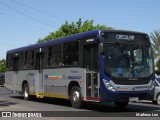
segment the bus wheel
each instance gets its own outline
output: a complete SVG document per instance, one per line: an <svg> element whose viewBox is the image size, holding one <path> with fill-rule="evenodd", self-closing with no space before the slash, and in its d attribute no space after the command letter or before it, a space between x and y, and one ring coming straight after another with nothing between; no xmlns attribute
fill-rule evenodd
<svg viewBox="0 0 160 120"><path fill-rule="evenodd" d="M29 90L29 85L27 84L25 84L23 89L23 93L24 99L28 101L30 99Z"/></svg>
<svg viewBox="0 0 160 120"><path fill-rule="evenodd" d="M156 100L158 105L160 105L160 94L158 94L157 99L158 100Z"/></svg>
<svg viewBox="0 0 160 120"><path fill-rule="evenodd" d="M73 88L72 86L70 97L71 103L74 108L80 108L81 106L81 95L80 88L78 86L74 86Z"/></svg>
<svg viewBox="0 0 160 120"><path fill-rule="evenodd" d="M128 104L129 101L125 101L127 102L115 102L113 103L117 106L115 107L121 108L125 108Z"/></svg>

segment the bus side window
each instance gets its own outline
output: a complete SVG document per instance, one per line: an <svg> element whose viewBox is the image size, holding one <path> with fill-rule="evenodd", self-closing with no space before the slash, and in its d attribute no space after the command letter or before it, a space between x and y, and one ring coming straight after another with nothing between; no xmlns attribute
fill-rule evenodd
<svg viewBox="0 0 160 120"><path fill-rule="evenodd" d="M27 57L26 68L28 69L32 69L34 66L34 50L30 50L32 51L29 51Z"/></svg>
<svg viewBox="0 0 160 120"><path fill-rule="evenodd" d="M28 55L28 51L25 51L24 55L23 68L26 69L28 68L27 61Z"/></svg>
<svg viewBox="0 0 160 120"><path fill-rule="evenodd" d="M63 49L63 59L64 65L74 65L74 66L78 65L79 51L79 42L78 41L74 41L76 42L66 43L64 44Z"/></svg>
<svg viewBox="0 0 160 120"><path fill-rule="evenodd" d="M61 66L61 45L57 45L55 46L49 47L48 50L48 67L56 67Z"/></svg>
<svg viewBox="0 0 160 120"><path fill-rule="evenodd" d="M12 54L8 54L7 56L6 65L6 69L8 70L12 70L13 57L13 55Z"/></svg>
<svg viewBox="0 0 160 120"><path fill-rule="evenodd" d="M14 57L13 60L13 69L14 71L18 71L19 67L19 57Z"/></svg>
<svg viewBox="0 0 160 120"><path fill-rule="evenodd" d="M22 66L24 66L23 62L24 64L24 59L25 55L24 57L25 53L26 52L21 52L20 57L20 62L19 69L23 69L24 67Z"/></svg>
<svg viewBox="0 0 160 120"><path fill-rule="evenodd" d="M52 47L49 47L48 50L48 67L51 67L52 65L52 61L51 57Z"/></svg>
<svg viewBox="0 0 160 120"><path fill-rule="evenodd" d="M54 67L61 66L62 65L61 60L61 45L57 45L53 47L52 52L53 53L52 57L53 61L53 65Z"/></svg>

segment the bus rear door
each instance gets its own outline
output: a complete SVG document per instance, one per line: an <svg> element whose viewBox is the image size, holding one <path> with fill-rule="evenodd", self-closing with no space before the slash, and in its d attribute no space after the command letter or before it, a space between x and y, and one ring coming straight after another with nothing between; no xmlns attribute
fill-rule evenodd
<svg viewBox="0 0 160 120"><path fill-rule="evenodd" d="M41 47L39 50L40 52L36 53L36 70L37 68L36 73L35 86L36 96L39 98L43 98L43 94L44 90L43 92L44 87L43 82L43 73L44 59L44 54L45 53L41 52Z"/></svg>
<svg viewBox="0 0 160 120"><path fill-rule="evenodd" d="M17 87L18 83L18 75L19 61L19 56L16 56L16 54L13 58L13 73L12 71L13 75L12 78L13 92L14 94L17 90L18 86Z"/></svg>

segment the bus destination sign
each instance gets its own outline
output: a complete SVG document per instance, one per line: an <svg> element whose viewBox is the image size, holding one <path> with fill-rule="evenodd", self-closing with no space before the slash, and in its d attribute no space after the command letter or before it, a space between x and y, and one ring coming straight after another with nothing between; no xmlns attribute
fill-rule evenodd
<svg viewBox="0 0 160 120"><path fill-rule="evenodd" d="M135 38L135 36L133 35L128 35L120 34L116 34L116 36L115 36L117 40L121 40L119 39L124 40L134 40Z"/></svg>
<svg viewBox="0 0 160 120"><path fill-rule="evenodd" d="M104 37L104 42L126 42L137 43L141 43L150 44L149 38L147 34L142 33L138 33L124 32L103 32L102 35L103 39Z"/></svg>

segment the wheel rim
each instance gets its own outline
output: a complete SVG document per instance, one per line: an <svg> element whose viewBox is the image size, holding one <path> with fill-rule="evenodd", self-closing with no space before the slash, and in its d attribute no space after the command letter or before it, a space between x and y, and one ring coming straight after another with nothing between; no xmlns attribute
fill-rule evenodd
<svg viewBox="0 0 160 120"><path fill-rule="evenodd" d="M159 104L160 106L160 94L157 98L157 104Z"/></svg>
<svg viewBox="0 0 160 120"><path fill-rule="evenodd" d="M26 98L29 96L28 91L28 90L29 89L25 88L24 94Z"/></svg>
<svg viewBox="0 0 160 120"><path fill-rule="evenodd" d="M80 93L78 91L74 91L73 93L72 100L73 98L73 102L75 102L75 103L79 101L80 97Z"/></svg>

